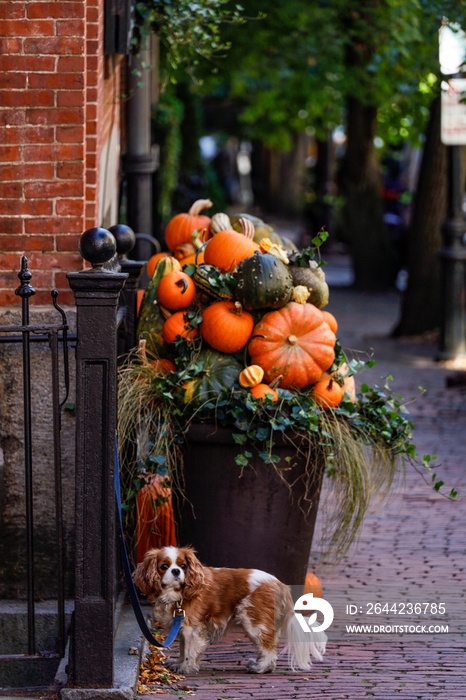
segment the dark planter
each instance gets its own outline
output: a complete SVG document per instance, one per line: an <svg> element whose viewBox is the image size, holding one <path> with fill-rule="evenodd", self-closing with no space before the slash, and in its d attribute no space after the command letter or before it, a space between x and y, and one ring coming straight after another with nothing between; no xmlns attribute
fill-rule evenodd
<svg viewBox="0 0 466 700"><path fill-rule="evenodd" d="M272 451L280 456L279 468L292 467L281 473L291 486L291 492L271 465L265 465L253 446L246 447L254 456L243 470L234 461L240 449L233 439L231 430L210 425L196 424L189 428L184 456L184 500L179 496L173 500L177 525L178 542L182 545L193 544L203 564L214 566L258 568L272 573L287 584L298 585L304 583L310 552L318 505L324 465L320 462L314 465L310 484L307 489L312 505L306 516L303 511L307 504L303 500L309 477L304 456L297 455L297 449L281 436ZM284 459L291 456L291 463Z"/></svg>

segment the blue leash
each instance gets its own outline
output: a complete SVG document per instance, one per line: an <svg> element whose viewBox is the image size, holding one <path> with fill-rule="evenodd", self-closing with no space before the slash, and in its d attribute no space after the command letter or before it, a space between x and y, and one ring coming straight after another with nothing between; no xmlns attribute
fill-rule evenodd
<svg viewBox="0 0 466 700"><path fill-rule="evenodd" d="M161 642L154 637L148 627L141 608L131 573L131 569L125 544L122 517L120 480L119 475L119 464L118 447L116 442L115 459L115 488L118 514L121 538L123 565L126 584L132 607L141 631L149 643L155 646L165 648L170 646L175 639L179 631L184 618L184 610L180 607L175 609L173 623L169 633L165 641Z"/></svg>

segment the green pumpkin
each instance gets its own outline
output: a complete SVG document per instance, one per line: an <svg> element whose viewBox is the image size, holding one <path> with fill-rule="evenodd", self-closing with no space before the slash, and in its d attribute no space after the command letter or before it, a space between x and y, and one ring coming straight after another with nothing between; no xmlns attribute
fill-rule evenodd
<svg viewBox="0 0 466 700"><path fill-rule="evenodd" d="M231 356L219 352L212 349L204 349L195 360L195 366L201 370L195 377L181 386L179 399L185 404L189 404L190 409L199 408L210 401L214 402L223 389L230 389L238 380L239 374L243 368L242 364Z"/></svg>
<svg viewBox="0 0 466 700"><path fill-rule="evenodd" d="M273 255L256 252L254 255L242 261L238 267L237 274L237 284L235 290L235 296L246 310L267 309L278 309L286 305L290 299L293 286L293 281L286 265Z"/></svg>

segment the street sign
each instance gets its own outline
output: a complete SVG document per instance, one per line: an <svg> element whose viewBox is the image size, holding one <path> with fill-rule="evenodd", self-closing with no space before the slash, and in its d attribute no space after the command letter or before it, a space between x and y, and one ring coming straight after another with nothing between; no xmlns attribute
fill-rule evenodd
<svg viewBox="0 0 466 700"><path fill-rule="evenodd" d="M441 140L443 144L457 146L466 144L466 103L460 101L466 97L466 79L451 79L448 81L442 81L441 100Z"/></svg>

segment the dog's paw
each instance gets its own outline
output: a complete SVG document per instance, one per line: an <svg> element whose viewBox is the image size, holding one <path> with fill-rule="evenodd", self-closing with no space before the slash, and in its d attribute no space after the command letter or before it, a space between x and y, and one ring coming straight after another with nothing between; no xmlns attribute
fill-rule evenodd
<svg viewBox="0 0 466 700"><path fill-rule="evenodd" d="M247 672L252 673L254 673L258 671L258 663L256 659L255 658L251 658L247 661L246 668Z"/></svg>
<svg viewBox="0 0 466 700"><path fill-rule="evenodd" d="M199 667L192 663L188 661L182 661L173 659L165 663L165 666L176 673L186 674L189 673L196 673L199 671Z"/></svg>

